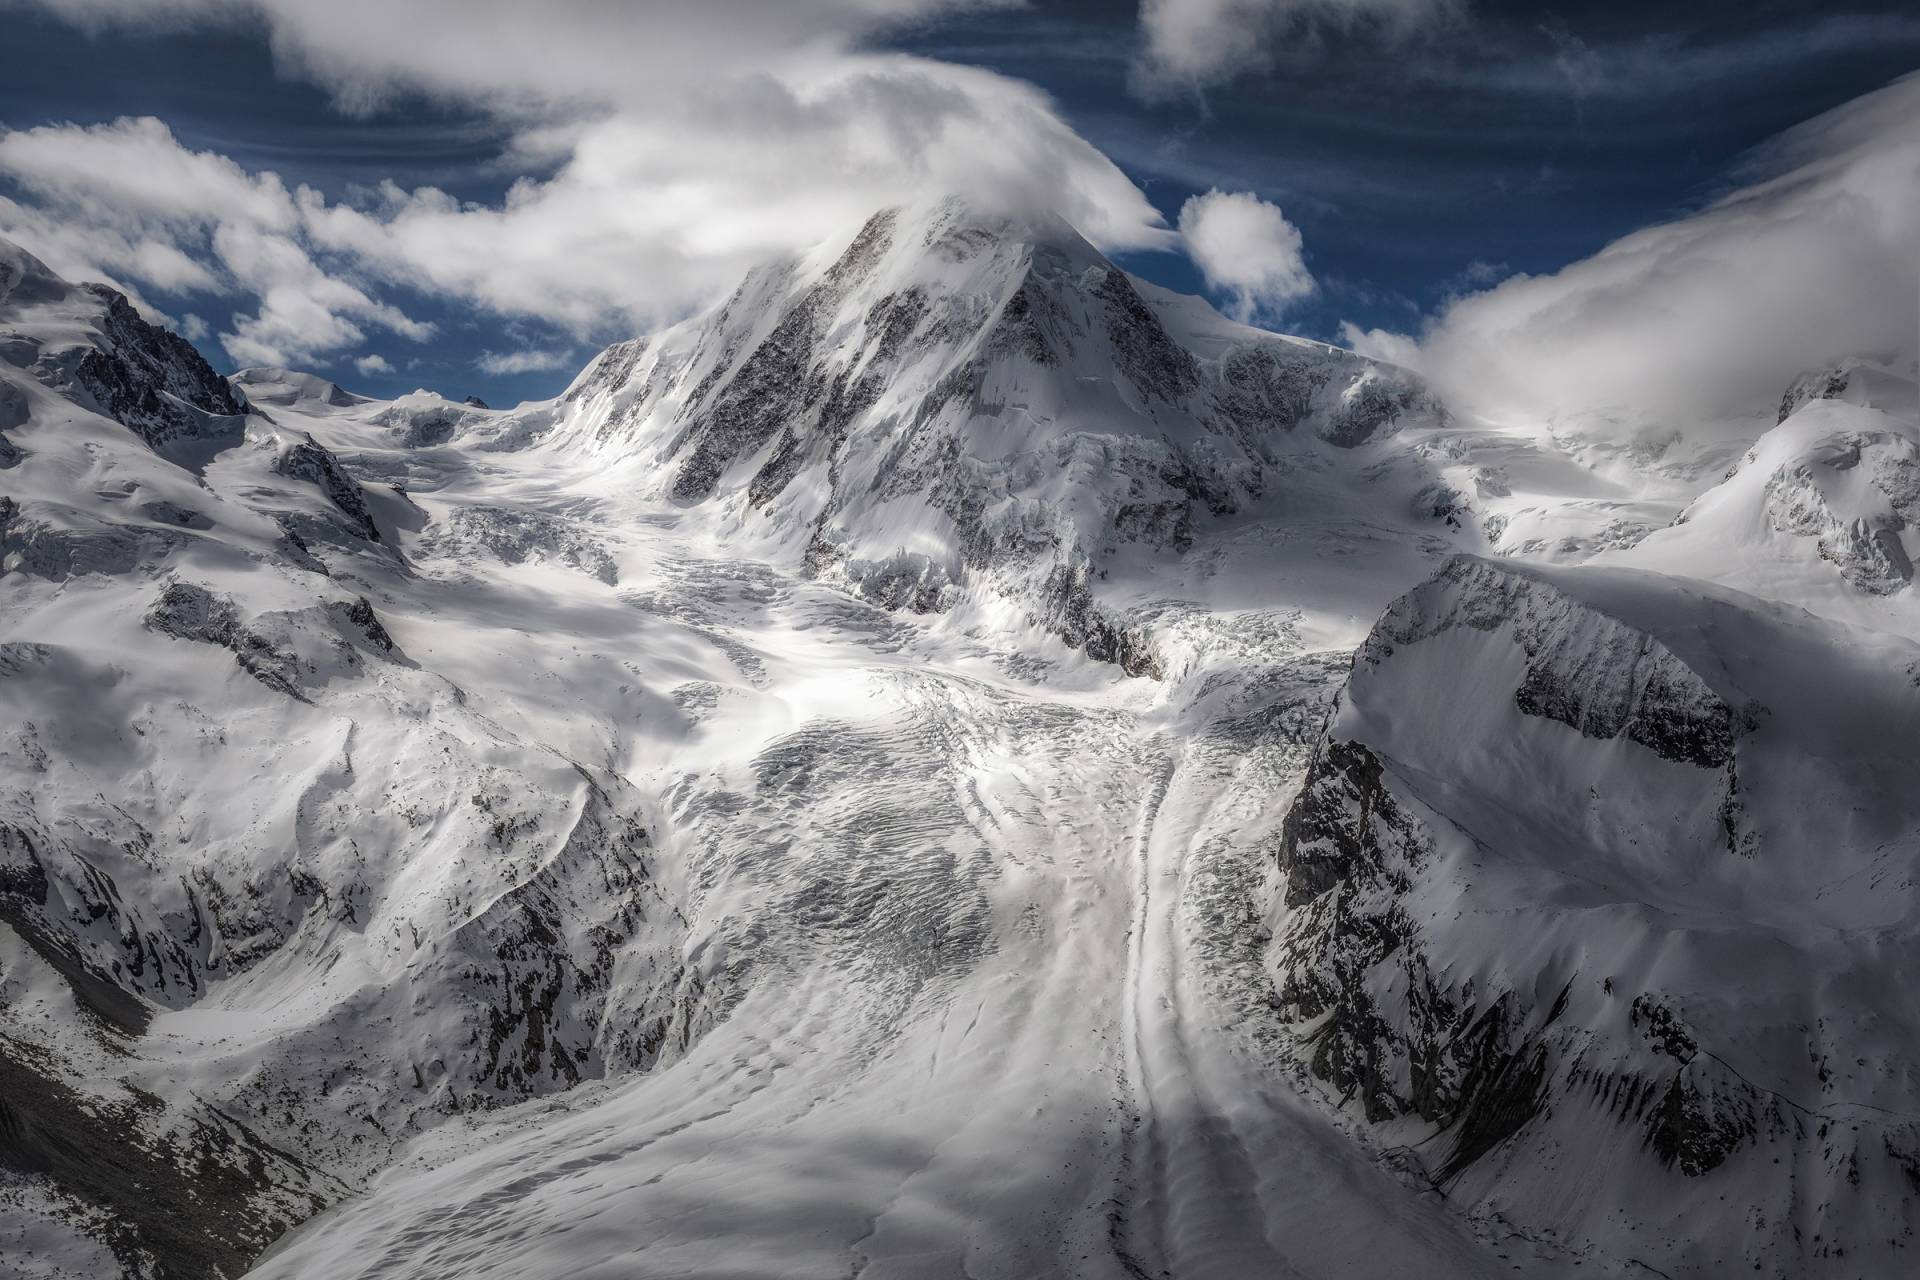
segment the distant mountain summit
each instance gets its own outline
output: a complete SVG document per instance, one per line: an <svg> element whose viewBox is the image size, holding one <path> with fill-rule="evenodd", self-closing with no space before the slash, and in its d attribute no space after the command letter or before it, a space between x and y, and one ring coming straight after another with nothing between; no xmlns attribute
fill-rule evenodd
<svg viewBox="0 0 1920 1280"><path fill-rule="evenodd" d="M723 304L658 336L611 346L567 390L564 432L597 453L634 459L647 487L682 503L713 504L743 520L749 513L805 555L809 571L875 601L920 612L941 612L981 584L1024 600L1067 642L1140 673L1157 667L1151 644L1102 605L1095 585L1115 547L1182 553L1207 525L1272 506L1285 477L1330 467L1354 469L1349 451L1443 412L1412 374L1344 351L1231 323L1199 300L1172 294L1123 273L1062 220L985 217L955 199L879 212L841 244L753 272Z"/></svg>

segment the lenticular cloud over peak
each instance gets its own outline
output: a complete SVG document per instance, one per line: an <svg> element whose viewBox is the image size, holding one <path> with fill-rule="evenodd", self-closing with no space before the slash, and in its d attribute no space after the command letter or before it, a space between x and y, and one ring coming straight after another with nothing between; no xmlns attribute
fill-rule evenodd
<svg viewBox="0 0 1920 1280"><path fill-rule="evenodd" d="M127 118L106 126L46 126L0 134L0 170L32 198L0 203L0 230L35 240L71 274L106 278L136 293L154 288L257 297L261 309L221 339L245 363L312 361L358 345L373 324L412 338L422 331L397 308L377 301L382 285L402 286L549 322L576 333L603 332L611 315L636 328L678 318L767 256L798 251L876 208L928 190L966 190L983 204L1060 214L1110 249L1160 248L1173 243L1161 216L1115 165L1072 131L1033 87L981 70L852 48L861 35L924 12L914 5L727 5L644 14L621 5L571 4L538 13L524 5L494 5L488 23L461 6L403 4L382 19L347 6L322 11L299 5L86 6L72 12L93 22L225 22L248 16L270 28L279 60L363 110L404 92L451 100L497 116L514 133L509 148L551 158L545 175L520 178L495 205L461 201L434 187L384 186L333 198L181 143L161 120ZM394 40L395 22L419 38Z"/></svg>

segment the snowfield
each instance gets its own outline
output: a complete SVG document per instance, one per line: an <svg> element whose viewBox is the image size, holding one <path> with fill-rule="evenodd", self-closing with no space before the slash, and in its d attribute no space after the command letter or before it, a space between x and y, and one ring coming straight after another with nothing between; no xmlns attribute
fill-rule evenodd
<svg viewBox="0 0 1920 1280"><path fill-rule="evenodd" d="M106 289L71 285L0 244L0 1252L19 1275L53 1277L1132 1277L1906 1274L1920 1180L1914 859L1920 851L1920 620L1911 610L1920 427L1911 372L1864 363L1814 374L1763 421L1733 424L1688 456L1597 444L1593 429L1457 418L1406 371L1243 326L1121 273L1063 224L985 219L950 201L884 213L802 260L766 266L710 314L606 350L558 400L500 411L420 393L383 403L284 369L221 376Z"/></svg>

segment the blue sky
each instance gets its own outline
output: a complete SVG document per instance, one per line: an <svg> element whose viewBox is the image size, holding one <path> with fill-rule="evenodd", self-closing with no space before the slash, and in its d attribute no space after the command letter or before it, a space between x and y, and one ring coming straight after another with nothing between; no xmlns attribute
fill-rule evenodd
<svg viewBox="0 0 1920 1280"><path fill-rule="evenodd" d="M1131 4L1035 3L1019 10L945 12L859 33L859 45L988 69L1046 92L1065 124L1113 162L1171 224L1188 198L1212 188L1258 195L1298 228L1318 292L1260 318L1287 331L1337 339L1341 322L1412 333L1450 298L1517 273L1553 272L1637 228L1687 214L1740 181L1743 158L1769 138L1920 67L1920 20L1907 5L1724 4L1465 5L1411 31L1340 22L1271 25L1247 31L1248 62L1223 75L1143 83L1139 15ZM482 95L400 83L367 102L346 102L339 80L269 47L269 23L198 23L179 30L109 25L85 32L31 5L6 12L10 73L0 80L0 122L13 131L149 115L164 122L183 149L225 156L251 175L269 171L343 205L365 204L381 182L438 189L483 208L501 205L515 179L547 180L568 154L528 147L528 112L501 113ZM364 341L315 352L305 362L358 389L388 396L419 385L502 404L554 394L601 343L627 335L633 314L544 314L419 281L397 267L366 288L431 335L409 338L363 321ZM139 291L154 308L207 322L199 343L219 368L237 363L218 337L250 297L143 284ZM1208 291L1195 262L1175 249L1116 253L1128 270L1186 292ZM554 368L488 373L483 357L539 351ZM315 260L345 278L365 282L367 268L316 248ZM33 205L37 192L0 170L0 190ZM681 282L667 313L699 290ZM392 370L354 368L375 355Z"/></svg>

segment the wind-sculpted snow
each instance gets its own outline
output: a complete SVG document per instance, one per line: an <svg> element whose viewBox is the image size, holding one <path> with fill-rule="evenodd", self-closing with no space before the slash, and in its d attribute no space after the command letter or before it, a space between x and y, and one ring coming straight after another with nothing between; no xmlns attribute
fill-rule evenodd
<svg viewBox="0 0 1920 1280"><path fill-rule="evenodd" d="M1885 986L1920 950L1910 899L1920 810L1892 780L1920 752L1920 696L1892 673L1913 669L1920 650L1884 634L1848 631L1763 602L1654 575L1598 570L1545 571L1462 557L1391 607L1361 650L1277 845L1287 909L1273 950L1286 1014L1312 1027L1312 1068L1377 1124L1417 1122L1429 1169L1458 1194L1569 1239L1634 1240L1635 1253L1666 1273L1893 1274L1915 1211L1909 1188L1920 1113L1903 1059L1916 1025L1884 1000ZM1702 1230L1726 1202L1746 1209L1743 1231Z"/></svg>

